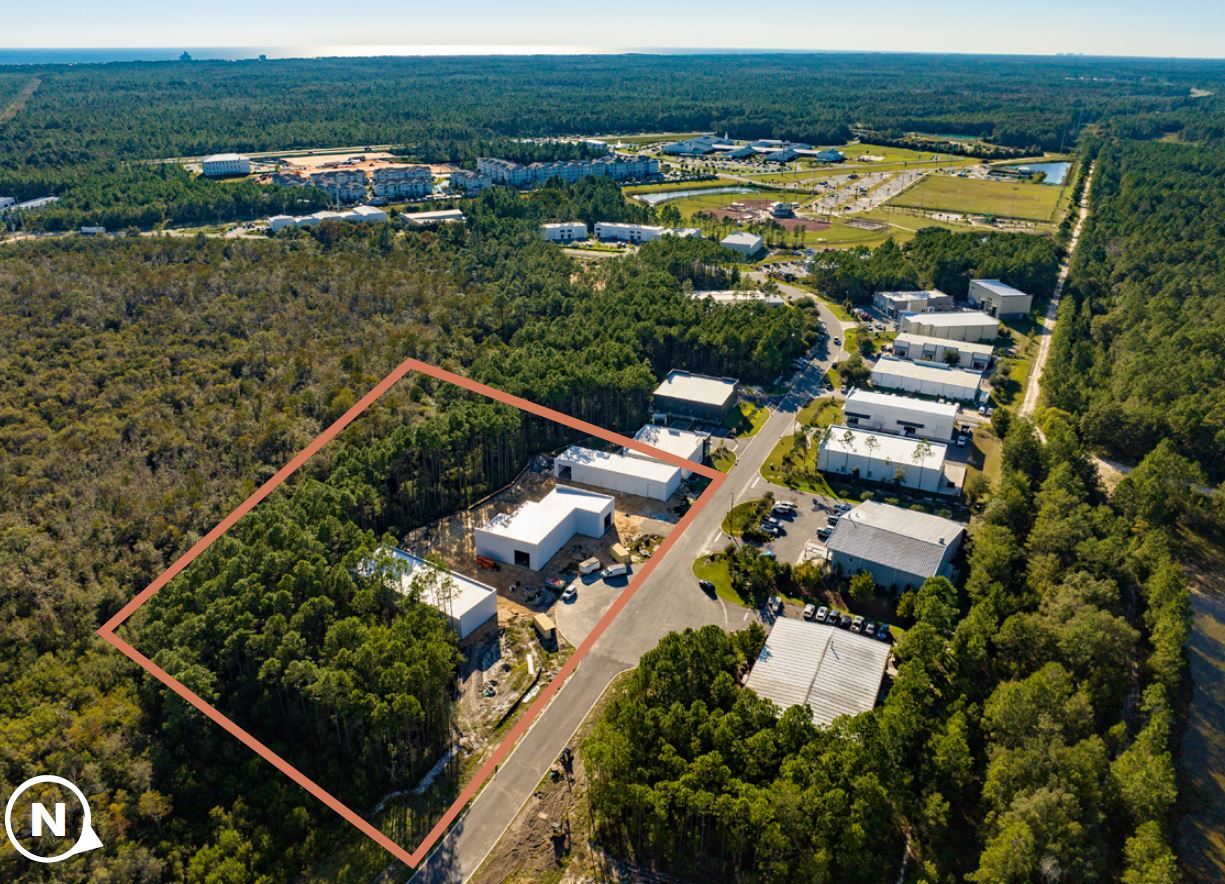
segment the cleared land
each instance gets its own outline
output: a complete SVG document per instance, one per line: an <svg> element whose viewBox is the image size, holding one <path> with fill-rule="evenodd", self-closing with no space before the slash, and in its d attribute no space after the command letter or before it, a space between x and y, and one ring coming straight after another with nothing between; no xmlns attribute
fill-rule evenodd
<svg viewBox="0 0 1225 884"><path fill-rule="evenodd" d="M1046 223L1054 220L1065 188L1022 182L999 181L942 175L931 175L924 178L916 185L893 199L891 205L937 211L976 215L991 215Z"/></svg>

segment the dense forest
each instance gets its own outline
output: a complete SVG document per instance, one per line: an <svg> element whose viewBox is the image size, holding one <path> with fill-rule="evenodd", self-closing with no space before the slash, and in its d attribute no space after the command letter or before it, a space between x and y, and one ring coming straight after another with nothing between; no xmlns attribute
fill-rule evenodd
<svg viewBox="0 0 1225 884"><path fill-rule="evenodd" d="M875 881L895 879L905 844L915 862L908 876L925 881L1025 882L1037 880L1175 882L1180 874L1169 843L1176 786L1171 743L1183 679L1188 610L1186 584L1170 552L1170 533L1180 521L1197 518L1198 497L1171 493L1164 477L1187 466L1172 450L1157 450L1107 500L1068 415L1050 410L1043 421L1044 443L1030 423L1001 417L1004 479L971 532L966 580L958 587L939 577L903 597L900 610L912 623L894 649L898 670L881 707L816 730L803 708L771 715L769 704L736 684L763 638L755 630L730 636L716 628L670 636L645 658L605 710L583 749L594 776L590 799L600 841L620 854L693 880Z"/></svg>
<svg viewBox="0 0 1225 884"><path fill-rule="evenodd" d="M93 799L95 824L108 848L84 859L91 876L116 880L286 880L304 871L343 836L326 809L135 669L92 633L107 617L407 355L430 360L604 425L630 432L645 418L648 393L659 375L678 364L766 382L811 339L812 321L804 311L717 307L679 294L694 265L669 253L683 241L661 241L624 267L584 269L536 235L538 219L607 200L607 181L522 201L505 191L488 192L469 206L470 224L409 234L325 225L308 234L258 240L131 238L8 244L0 256L0 309L7 345L0 357L0 581L2 781L15 785L32 769L52 768L70 775ZM409 377L312 461L305 472L139 614L129 628L133 642L329 785L348 772L336 789L361 805L418 775L443 734L439 693L454 664L454 650L436 615L362 582L353 565L379 543L498 486L532 453L570 441L558 428ZM421 657L421 670L390 694L370 669L383 661ZM384 709L394 699L403 717L391 732ZM0 860L4 878L20 877L11 853Z"/></svg>
<svg viewBox="0 0 1225 884"><path fill-rule="evenodd" d="M1225 147L1165 143L1109 142L1100 147L1092 193L1094 209L1074 261L1068 297L1061 306L1045 393L1048 403L1081 415L1081 428L1089 444L1112 457L1134 464L1163 439L1172 439L1182 453L1195 459L1214 483L1225 479L1225 298L1225 269L1220 258L1225 249Z"/></svg>
<svg viewBox="0 0 1225 884"><path fill-rule="evenodd" d="M184 176L141 161L212 153L391 144L408 159L469 164L481 153L509 153L520 159L569 157L582 147L510 140L572 134L711 130L740 138L777 137L813 143L841 143L862 127L893 141L914 132L968 137L1027 152L1070 148L1085 127L1143 129L1147 137L1184 132L1194 138L1219 136L1220 117L1208 117L1225 87L1225 64L1171 60L843 54L727 56L610 56L551 58L396 58L163 62L0 68L0 93L14 96L38 81L23 111L0 121L0 195L59 195L63 203L42 222L61 228L92 221L111 227L210 223L223 208L234 221L276 212L289 197L274 192L260 198L247 189L217 182L190 183Z"/></svg>

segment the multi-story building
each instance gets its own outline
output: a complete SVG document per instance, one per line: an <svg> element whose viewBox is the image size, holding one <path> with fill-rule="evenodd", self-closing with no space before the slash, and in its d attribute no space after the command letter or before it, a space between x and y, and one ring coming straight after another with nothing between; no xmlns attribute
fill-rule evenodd
<svg viewBox="0 0 1225 884"><path fill-rule="evenodd" d="M356 169L328 170L315 173L310 176L311 185L326 191L333 202L341 203L359 202L365 199L367 187L367 175L364 170Z"/></svg>
<svg viewBox="0 0 1225 884"><path fill-rule="evenodd" d="M373 189L375 196L384 199L419 199L430 195L433 191L433 176L428 167L420 165L384 166L373 171Z"/></svg>
<svg viewBox="0 0 1225 884"><path fill-rule="evenodd" d="M220 177L244 175L250 174L251 168L250 158L234 153L226 153L208 156L201 161L202 173L205 177Z"/></svg>
<svg viewBox="0 0 1225 884"><path fill-rule="evenodd" d="M898 321L906 314L935 312L952 310L954 306L954 299L940 290L923 290L881 291L874 294L873 303L887 318Z"/></svg>
<svg viewBox="0 0 1225 884"><path fill-rule="evenodd" d="M649 178L659 175L659 166L657 158L608 156L587 160L537 162L526 166L507 160L495 158L477 158L477 171L488 178L492 183L522 188L540 186L554 179L569 183L583 178L603 176L618 180L631 180Z"/></svg>
<svg viewBox="0 0 1225 884"><path fill-rule="evenodd" d="M541 225L541 234L547 241L565 243L586 241L589 235L587 225L579 220L570 222L548 223Z"/></svg>
<svg viewBox="0 0 1225 884"><path fill-rule="evenodd" d="M469 170L460 170L450 173L450 184L453 189L469 194L476 193L492 185L492 181L487 175Z"/></svg>
<svg viewBox="0 0 1225 884"><path fill-rule="evenodd" d="M945 441L952 438L958 407L957 403L941 403L904 396L854 389L847 396L844 405L845 424L851 428L877 430L901 436L913 436Z"/></svg>

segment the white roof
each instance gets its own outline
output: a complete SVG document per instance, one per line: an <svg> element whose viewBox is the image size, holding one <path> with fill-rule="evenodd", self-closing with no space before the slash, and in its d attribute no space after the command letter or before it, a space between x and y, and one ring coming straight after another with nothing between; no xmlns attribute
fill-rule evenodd
<svg viewBox="0 0 1225 884"><path fill-rule="evenodd" d="M222 153L218 154L212 155L203 158L202 162L226 162L243 160L247 157L236 153Z"/></svg>
<svg viewBox="0 0 1225 884"><path fill-rule="evenodd" d="M882 393L860 389L854 389L847 396L844 409L860 405L870 408L874 406L880 408L903 408L913 411L922 412L952 419L956 416L959 406L955 403L942 403L919 399L913 397Z"/></svg>
<svg viewBox="0 0 1225 884"><path fill-rule="evenodd" d="M404 569L401 579L401 591L406 592L410 589L414 577L418 574L439 573L449 578L450 585L445 581L427 581L423 583L422 601L447 613L458 619L465 613L479 605L496 591L492 588L471 578L441 568L419 557L398 549L391 549L391 554ZM449 601L441 590L449 590L450 594Z"/></svg>
<svg viewBox="0 0 1225 884"><path fill-rule="evenodd" d="M656 425L649 424L642 427L634 436L635 440L686 459L699 460L702 448L709 434L699 433ZM646 457L635 452L627 452L634 456Z"/></svg>
<svg viewBox="0 0 1225 884"><path fill-rule="evenodd" d="M720 243L726 245L730 244L735 245L742 245L756 247L760 247L765 242L761 236L747 232L732 233L720 240Z"/></svg>
<svg viewBox="0 0 1225 884"><path fill-rule="evenodd" d="M841 425L833 425L828 443L821 444L833 454L852 453L867 456L881 462L888 460L895 464L921 464L936 469L941 469L947 454L947 446L938 442L928 440L932 453L923 459L915 459L915 451L920 439ZM848 449L841 442L848 430L852 435L852 447ZM866 444L866 439L871 436L876 438L879 447L871 450Z"/></svg>
<svg viewBox="0 0 1225 884"><path fill-rule="evenodd" d="M482 529L490 533L515 539L527 543L536 543L543 539L576 510L598 513L614 502L614 497L563 485L557 485L541 501L531 501L524 504L513 514L498 514Z"/></svg>
<svg viewBox="0 0 1225 884"><path fill-rule="evenodd" d="M873 383L877 376L910 378L938 383L954 383L966 386L977 386L983 377L981 372L949 366L906 360L891 356L882 356L872 370Z"/></svg>
<svg viewBox="0 0 1225 884"><path fill-rule="evenodd" d="M987 288L997 295L1006 298L1013 297L1028 298L1032 296L997 279L976 279L971 281L979 286Z"/></svg>
<svg viewBox="0 0 1225 884"><path fill-rule="evenodd" d="M934 298L944 298L948 296L940 290L908 290L886 291L877 292L876 296L887 300L894 301L930 300Z"/></svg>
<svg viewBox="0 0 1225 884"><path fill-rule="evenodd" d="M545 223L541 225L541 228L546 230L579 227L586 229L586 224L581 221L570 221L566 222L557 222Z"/></svg>
<svg viewBox="0 0 1225 884"><path fill-rule="evenodd" d="M772 701L783 710L795 705L807 705L816 725L827 725L840 715L861 713L873 708L885 673L890 652L889 644L825 624L782 618L776 621L745 683L747 688Z"/></svg>
<svg viewBox="0 0 1225 884"><path fill-rule="evenodd" d="M659 395L706 404L721 406L734 394L738 383L735 379L711 377L674 369L653 393Z"/></svg>
<svg viewBox="0 0 1225 884"><path fill-rule="evenodd" d="M976 326L997 328L999 324L998 319L980 311L950 311L918 314L907 318L923 325L939 327Z"/></svg>
<svg viewBox="0 0 1225 884"><path fill-rule="evenodd" d="M709 290L707 291L694 291L688 296L697 300L707 300L723 304L752 303L760 303L770 306L782 306L786 301L779 295L769 295L759 290L750 291L740 290Z"/></svg>
<svg viewBox="0 0 1225 884"><path fill-rule="evenodd" d="M405 213L401 217L416 223L425 223L433 221L452 221L450 220L462 221L465 217L460 209L449 209L447 210L442 210L412 213Z"/></svg>
<svg viewBox="0 0 1225 884"><path fill-rule="evenodd" d="M584 465L658 482L669 483L678 471L678 468L651 458L633 457L623 454L600 451L575 445L569 448L557 457L557 461L564 464Z"/></svg>
<svg viewBox="0 0 1225 884"><path fill-rule="evenodd" d="M993 353L993 346L985 343L958 341L907 332L896 335L894 343L903 343L913 346L921 347L929 344L946 349L954 349L960 352L974 353L989 356Z"/></svg>
<svg viewBox="0 0 1225 884"><path fill-rule="evenodd" d="M378 217L387 218L386 212L381 209L372 206L364 205L359 205L350 210L348 214L361 217Z"/></svg>
<svg viewBox="0 0 1225 884"><path fill-rule="evenodd" d="M944 547L953 541L965 528L963 524L924 512L898 507L869 500L861 503L842 516L842 520L849 520L853 523L870 527L915 540Z"/></svg>

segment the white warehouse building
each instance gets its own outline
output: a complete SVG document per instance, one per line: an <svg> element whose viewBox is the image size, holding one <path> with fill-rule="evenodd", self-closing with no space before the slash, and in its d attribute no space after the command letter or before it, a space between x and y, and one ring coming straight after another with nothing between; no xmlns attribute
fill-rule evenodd
<svg viewBox="0 0 1225 884"><path fill-rule="evenodd" d="M578 220L569 222L547 223L541 225L540 229L542 237L548 241L565 243L588 240L589 234L587 224Z"/></svg>
<svg viewBox="0 0 1225 884"><path fill-rule="evenodd" d="M1030 312L1032 304L1032 296L997 279L974 279L969 282L968 297L970 303L981 308L985 312L997 317L1024 316Z"/></svg>
<svg viewBox="0 0 1225 884"><path fill-rule="evenodd" d="M982 373L935 363L911 361L883 355L877 362L871 373L871 383L878 388L898 390L929 396L950 398L970 402L978 398Z"/></svg>
<svg viewBox="0 0 1225 884"><path fill-rule="evenodd" d="M948 312L925 313L908 315L903 318L901 330L908 333L951 340L978 342L994 342L998 336L999 320L981 311L955 311Z"/></svg>
<svg viewBox="0 0 1225 884"><path fill-rule="evenodd" d="M594 229L596 238L602 241L616 241L632 243L642 243L658 239L664 236L673 236L683 238L701 238L701 232L696 228L671 228L660 226L615 222L596 222Z"/></svg>
<svg viewBox="0 0 1225 884"><path fill-rule="evenodd" d="M821 471L934 493L953 494L958 492L958 486L946 478L944 470L948 447L942 443L848 427L844 425L834 425L823 435L819 445L818 467Z"/></svg>
<svg viewBox="0 0 1225 884"><path fill-rule="evenodd" d="M234 153L223 153L205 157L201 162L202 174L206 177L220 177L244 175L250 174L251 164L249 157Z"/></svg>
<svg viewBox="0 0 1225 884"><path fill-rule="evenodd" d="M959 367L982 371L989 367L993 353L993 345L958 341L907 333L898 334L892 343L893 355L899 358L945 364L952 353L957 354L957 363Z"/></svg>
<svg viewBox="0 0 1225 884"><path fill-rule="evenodd" d="M700 464L704 463L707 455L709 434L696 432L651 424L646 424L633 437L637 441ZM625 454L631 457L653 460L646 455L626 447ZM691 471L681 469L681 478L689 478Z"/></svg>
<svg viewBox="0 0 1225 884"><path fill-rule="evenodd" d="M765 243L763 238L759 235L747 232L736 232L725 237L719 242L722 246L741 255L747 259L752 259L765 250Z"/></svg>
<svg viewBox="0 0 1225 884"><path fill-rule="evenodd" d="M615 499L610 496L559 484L539 501L527 502L513 513L496 515L485 527L473 529L476 553L505 563L539 571L576 533L599 539L613 526Z"/></svg>
<svg viewBox="0 0 1225 884"><path fill-rule="evenodd" d="M632 457L625 454L605 452L579 446L572 446L554 459L554 474L557 478L657 500L667 500L678 490L682 478L680 469L657 460L644 457Z"/></svg>
<svg viewBox="0 0 1225 884"><path fill-rule="evenodd" d="M952 438L958 407L956 403L941 403L904 396L854 389L847 396L844 405L845 424L853 428L877 430L901 436L916 436L934 440L946 441Z"/></svg>
<svg viewBox="0 0 1225 884"><path fill-rule="evenodd" d="M415 589L421 591L421 601L441 611L445 614L462 641L497 615L497 597L494 589L474 579L441 568L419 557L398 548L389 549L383 548L377 555L390 555L394 576L398 579L395 588L406 594Z"/></svg>

